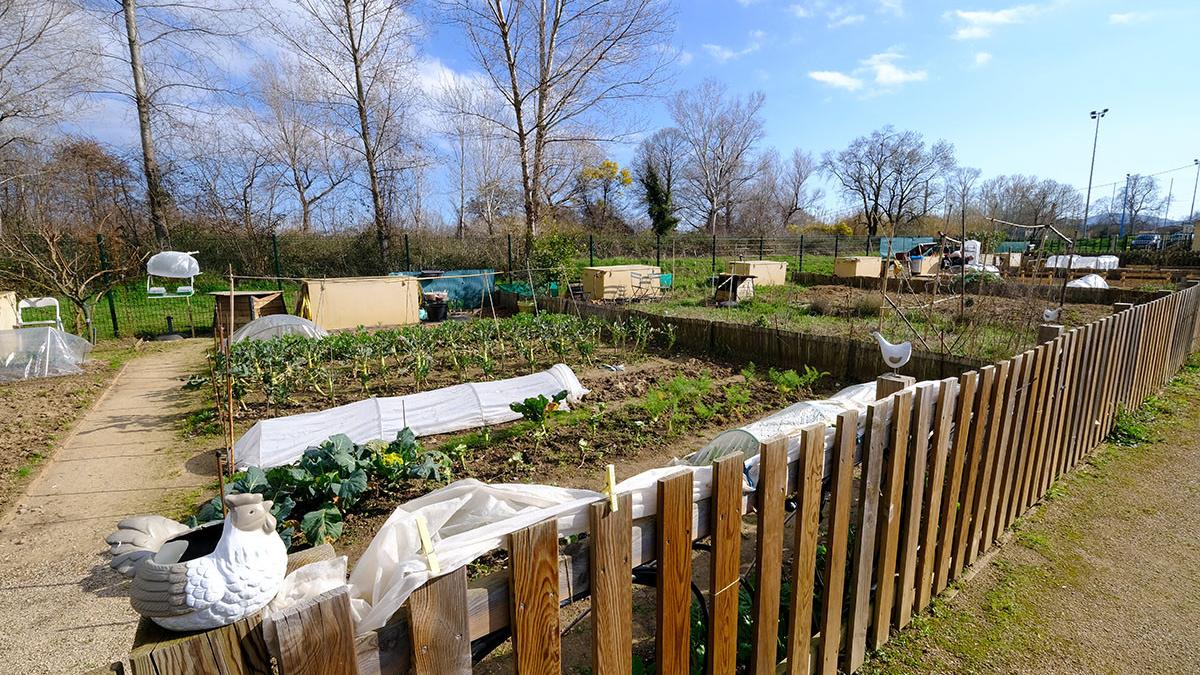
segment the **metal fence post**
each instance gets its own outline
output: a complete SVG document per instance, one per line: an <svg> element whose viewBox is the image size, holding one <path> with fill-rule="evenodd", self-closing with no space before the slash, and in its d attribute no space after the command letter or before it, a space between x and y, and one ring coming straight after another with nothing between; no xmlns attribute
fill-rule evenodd
<svg viewBox="0 0 1200 675"><path fill-rule="evenodd" d="M799 243L798 268L797 272L802 274L803 270L804 246L804 235L801 233Z"/></svg>
<svg viewBox="0 0 1200 675"><path fill-rule="evenodd" d="M274 267L277 285L277 290L282 290L282 276L277 233L273 229L272 234L272 240Z"/></svg>
<svg viewBox="0 0 1200 675"><path fill-rule="evenodd" d="M715 233L711 240L711 274L715 275L716 273L717 239Z"/></svg>
<svg viewBox="0 0 1200 675"><path fill-rule="evenodd" d="M96 237L101 266L104 271L102 278L103 283L108 287L110 280L109 272L110 267L104 242L103 235L97 232ZM112 288L110 286L106 292L109 311L113 329L113 338L120 338L119 329Z"/></svg>
<svg viewBox="0 0 1200 675"><path fill-rule="evenodd" d="M595 257L594 234L589 232L588 246L589 254L589 266L595 266Z"/></svg>
<svg viewBox="0 0 1200 675"><path fill-rule="evenodd" d="M656 266L661 267L661 234L656 233Z"/></svg>
<svg viewBox="0 0 1200 675"><path fill-rule="evenodd" d="M764 237L760 235L759 246L759 257L758 255L759 260L764 259Z"/></svg>
<svg viewBox="0 0 1200 675"><path fill-rule="evenodd" d="M840 237L840 233L835 233L834 250L834 255L835 261L838 256L839 252Z"/></svg>
<svg viewBox="0 0 1200 675"><path fill-rule="evenodd" d="M404 271L411 271L410 245L409 238L409 234L406 232L404 236L405 266Z"/></svg>
<svg viewBox="0 0 1200 675"><path fill-rule="evenodd" d="M508 273L509 283L512 283L513 275L513 261L512 238L511 232L507 236L507 253Z"/></svg>

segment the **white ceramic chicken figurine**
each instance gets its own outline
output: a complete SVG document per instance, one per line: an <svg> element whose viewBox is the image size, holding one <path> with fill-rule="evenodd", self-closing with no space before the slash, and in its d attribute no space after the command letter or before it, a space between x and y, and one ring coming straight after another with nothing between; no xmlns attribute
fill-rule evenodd
<svg viewBox="0 0 1200 675"><path fill-rule="evenodd" d="M889 342L876 330L871 333L879 344L882 357L885 363L895 371L907 364L911 357L912 351L912 344L908 341L898 344L893 344Z"/></svg>
<svg viewBox="0 0 1200 675"><path fill-rule="evenodd" d="M131 591L131 603L135 611L167 629L179 631L202 630L229 624L256 612L268 604L278 592L286 573L288 551L275 529L276 523L270 512L273 503L256 494L238 494L224 497L228 512L214 546L215 527L196 528L165 542L157 552L136 564Z"/></svg>

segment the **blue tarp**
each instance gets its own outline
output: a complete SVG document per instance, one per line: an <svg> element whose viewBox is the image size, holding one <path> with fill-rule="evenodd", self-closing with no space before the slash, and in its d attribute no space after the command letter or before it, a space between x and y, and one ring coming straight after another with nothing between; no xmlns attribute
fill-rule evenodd
<svg viewBox="0 0 1200 675"><path fill-rule="evenodd" d="M889 240L891 243L891 253L894 255L900 253L906 253L915 246L922 243L931 243L936 240L932 237L897 237L893 238L881 237L879 252L880 256L887 256L889 251Z"/></svg>
<svg viewBox="0 0 1200 675"><path fill-rule="evenodd" d="M495 281L496 273L494 269L468 269L444 271L439 276L420 279L423 293L444 291L448 293L450 306L466 309L480 308L487 300L488 295L495 290ZM395 272L390 276L401 276L420 277L422 272Z"/></svg>

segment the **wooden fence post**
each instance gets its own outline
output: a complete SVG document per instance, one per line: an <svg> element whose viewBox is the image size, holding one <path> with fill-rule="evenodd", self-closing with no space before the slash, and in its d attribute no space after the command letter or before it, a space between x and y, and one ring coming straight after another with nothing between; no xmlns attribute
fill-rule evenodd
<svg viewBox="0 0 1200 675"><path fill-rule="evenodd" d="M798 480L796 493L797 513L795 521L792 568L792 593L788 615L789 637L787 648L788 674L793 675L808 675L811 671L811 662L813 593L815 581L816 554L820 527L821 491L823 481L825 457L824 448L825 424L817 424L801 430L800 449L797 471ZM685 670L662 670L662 672L688 672Z"/></svg>
<svg viewBox="0 0 1200 675"><path fill-rule="evenodd" d="M659 480L657 484L657 544L658 575L656 591L656 651L658 663L662 672L689 673L691 591L692 575L693 505L692 500L693 478L691 471L683 471L678 474Z"/></svg>
<svg viewBox="0 0 1200 675"><path fill-rule="evenodd" d="M1039 345L1050 341L1062 334L1063 326L1056 324L1041 324L1038 326L1037 343Z"/></svg>

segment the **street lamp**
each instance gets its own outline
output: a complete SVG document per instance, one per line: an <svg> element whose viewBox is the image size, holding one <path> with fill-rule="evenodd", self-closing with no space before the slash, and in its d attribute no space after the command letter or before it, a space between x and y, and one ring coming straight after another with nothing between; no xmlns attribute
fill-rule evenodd
<svg viewBox="0 0 1200 675"><path fill-rule="evenodd" d="M1083 233L1083 237L1087 238L1088 221L1090 210L1090 199L1094 170L1094 165L1098 140L1098 134L1100 119L1104 117L1109 110L1107 107L1099 111L1094 110L1090 112L1090 118L1096 121L1095 127L1093 147L1089 172L1089 176L1085 206L1085 210L1082 227Z"/></svg>
<svg viewBox="0 0 1200 675"><path fill-rule="evenodd" d="M1195 228L1195 207L1197 186L1200 186L1200 159L1194 159L1193 161L1197 168L1196 178L1194 184L1193 194L1190 211L1188 215L1189 219L1193 219L1193 232Z"/></svg>

